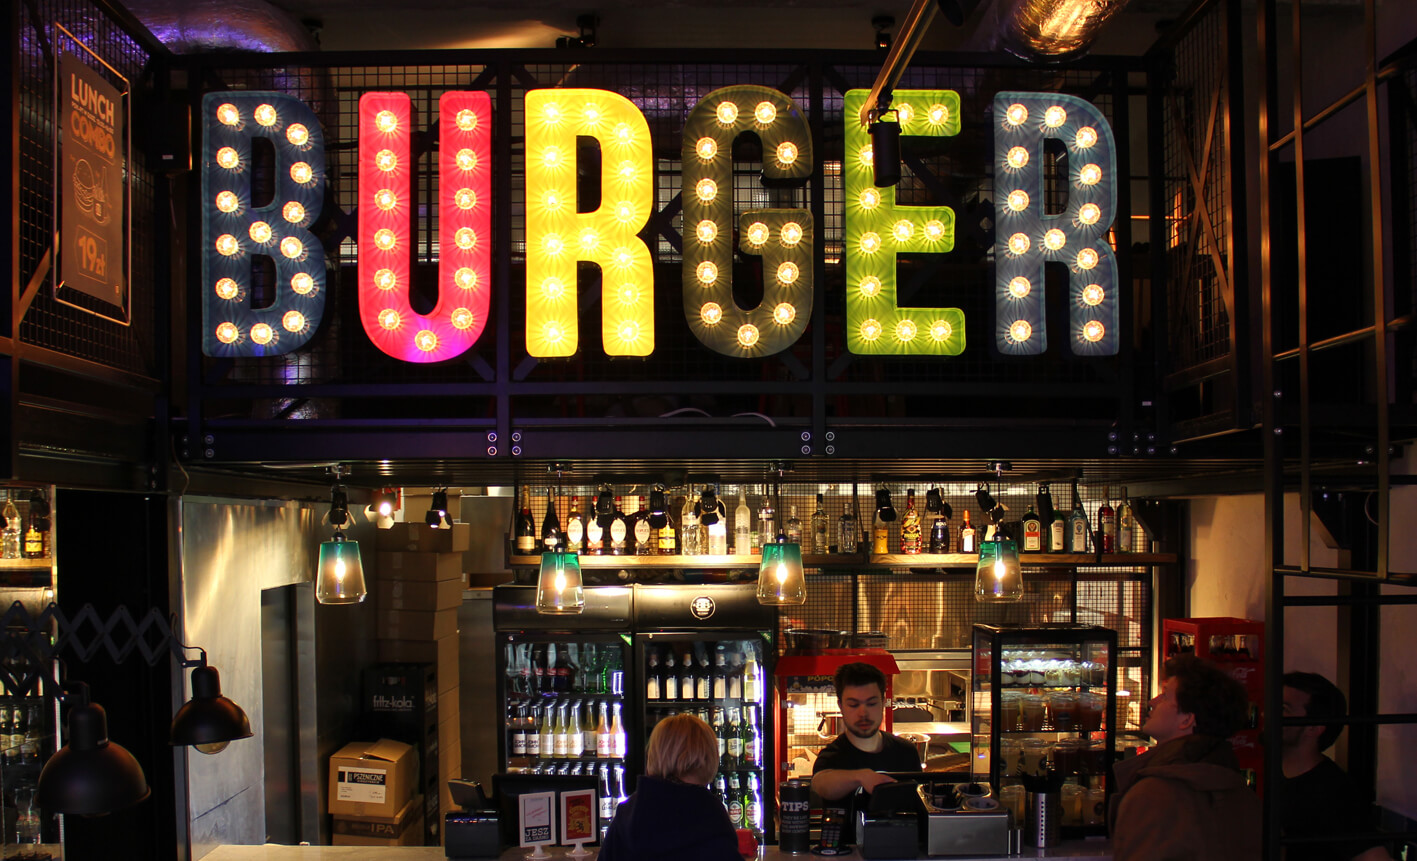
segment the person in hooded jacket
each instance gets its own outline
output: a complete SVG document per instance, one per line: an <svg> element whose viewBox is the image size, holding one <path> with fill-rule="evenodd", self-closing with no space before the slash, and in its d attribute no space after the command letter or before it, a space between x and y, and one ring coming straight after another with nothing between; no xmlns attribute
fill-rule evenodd
<svg viewBox="0 0 1417 861"><path fill-rule="evenodd" d="M1213 665L1192 655L1178 655L1166 661L1162 691L1151 700L1143 731L1155 739L1157 745L1139 756L1115 764L1115 790L1110 803L1109 820L1115 861L1243 861L1262 857L1262 807L1257 794L1246 785L1228 738L1246 723L1247 695L1239 683Z"/></svg>
<svg viewBox="0 0 1417 861"><path fill-rule="evenodd" d="M718 743L711 726L693 714L680 714L661 720L652 731L647 750L646 774L638 780L636 791L617 808L599 852L599 861L654 861L660 859L679 861L742 861L736 832L723 804L707 787L718 769Z"/></svg>

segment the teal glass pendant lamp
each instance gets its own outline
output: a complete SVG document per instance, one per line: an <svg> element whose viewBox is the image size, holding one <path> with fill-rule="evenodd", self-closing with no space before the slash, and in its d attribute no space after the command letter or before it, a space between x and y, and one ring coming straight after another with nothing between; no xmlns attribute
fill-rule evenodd
<svg viewBox="0 0 1417 861"><path fill-rule="evenodd" d="M800 605L806 602L805 580L800 545L786 542L786 536L780 534L775 542L763 544L756 593L758 603L766 605Z"/></svg>
<svg viewBox="0 0 1417 861"><path fill-rule="evenodd" d="M1023 593L1023 580L1017 544L1000 526L996 526L993 536L980 543L980 552L976 568L975 597L978 602L1015 602L1021 600Z"/></svg>
<svg viewBox="0 0 1417 861"><path fill-rule="evenodd" d="M537 586L536 609L538 613L549 615L574 615L583 612L585 604L582 577L577 553L567 552L564 544L558 544L555 549L542 553Z"/></svg>
<svg viewBox="0 0 1417 861"><path fill-rule="evenodd" d="M333 536L321 545L317 578L316 600L322 604L351 604L363 602L367 594L358 542L346 539L343 531L352 521L345 490L338 480L332 491L331 506L326 518L334 530Z"/></svg>

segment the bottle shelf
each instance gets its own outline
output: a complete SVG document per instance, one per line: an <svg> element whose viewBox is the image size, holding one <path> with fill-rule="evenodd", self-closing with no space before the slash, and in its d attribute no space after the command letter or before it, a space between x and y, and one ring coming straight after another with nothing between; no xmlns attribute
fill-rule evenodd
<svg viewBox="0 0 1417 861"><path fill-rule="evenodd" d="M0 571L17 570L33 571L38 570L48 571L52 566L52 558L46 557L35 559L20 558L16 559L0 559Z"/></svg>
<svg viewBox="0 0 1417 861"><path fill-rule="evenodd" d="M923 554L807 554L803 556L803 568L845 569L894 568L974 568L978 561L978 553ZM759 555L730 554L726 555L579 555L579 565L585 569L638 569L757 568L762 561ZM1099 556L1091 554L1020 554L1022 566L1091 566L1114 567L1173 564L1178 560L1175 554L1142 553L1119 553ZM511 555L508 564L515 568L537 568L540 564L540 555Z"/></svg>

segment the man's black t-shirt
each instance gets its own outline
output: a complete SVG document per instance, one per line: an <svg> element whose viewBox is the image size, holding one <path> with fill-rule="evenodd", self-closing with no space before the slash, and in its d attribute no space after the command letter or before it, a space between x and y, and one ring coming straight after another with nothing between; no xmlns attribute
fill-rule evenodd
<svg viewBox="0 0 1417 861"><path fill-rule="evenodd" d="M863 768L882 772L910 772L922 770L922 764L915 745L885 731L881 731L882 747L880 751L872 753L862 751L854 745L846 734L840 735L821 751L814 763L813 774L830 769L851 770ZM848 843L853 842L854 826L856 812L852 804L853 794L843 799L827 801L829 806L838 806L847 808L847 824L842 833L842 841Z"/></svg>
<svg viewBox="0 0 1417 861"><path fill-rule="evenodd" d="M1285 779L1282 794L1284 831L1286 836L1318 836L1374 830L1376 826L1374 810L1361 796L1347 774L1327 757L1323 757L1319 764L1300 776ZM1346 861L1381 843L1370 840L1351 840L1326 843L1289 845L1286 849L1286 861Z"/></svg>

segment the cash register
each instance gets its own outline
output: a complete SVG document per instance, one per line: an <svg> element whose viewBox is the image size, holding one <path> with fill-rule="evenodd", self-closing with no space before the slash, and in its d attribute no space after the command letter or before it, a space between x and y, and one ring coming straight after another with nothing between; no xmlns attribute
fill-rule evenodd
<svg viewBox="0 0 1417 861"><path fill-rule="evenodd" d="M923 853L932 856L953 856L1006 855L1018 850L1019 833L1007 810L987 795L978 784L960 783L946 779L951 775L915 772L890 775L898 782L878 786L868 799L856 804L859 819L856 825L859 853L867 859L908 858Z"/></svg>

